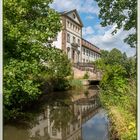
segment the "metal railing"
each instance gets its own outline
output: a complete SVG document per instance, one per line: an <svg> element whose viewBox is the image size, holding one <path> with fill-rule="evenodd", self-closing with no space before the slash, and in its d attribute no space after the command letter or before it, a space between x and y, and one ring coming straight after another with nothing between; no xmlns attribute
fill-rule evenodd
<svg viewBox="0 0 140 140"><path fill-rule="evenodd" d="M73 63L73 66L78 69L82 71L89 71L95 73L97 72L97 69L95 67L93 63Z"/></svg>
<svg viewBox="0 0 140 140"><path fill-rule="evenodd" d="M72 64L75 66L86 67L92 67L92 68L96 66L92 63L85 63L79 62L77 63Z"/></svg>

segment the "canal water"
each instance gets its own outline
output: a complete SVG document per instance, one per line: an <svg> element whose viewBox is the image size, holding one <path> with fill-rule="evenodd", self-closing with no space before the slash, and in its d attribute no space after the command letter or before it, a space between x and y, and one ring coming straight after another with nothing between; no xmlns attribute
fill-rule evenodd
<svg viewBox="0 0 140 140"><path fill-rule="evenodd" d="M31 110L34 110L30 113L31 119L24 121L18 121L4 125L4 140L109 140L109 134L108 129L109 123L105 110L103 110L100 106L100 102L98 96L98 88L95 86L89 86L80 91L74 90L76 91L60 92L52 93L51 95L47 95L42 97L42 103L41 105L37 105Z"/></svg>

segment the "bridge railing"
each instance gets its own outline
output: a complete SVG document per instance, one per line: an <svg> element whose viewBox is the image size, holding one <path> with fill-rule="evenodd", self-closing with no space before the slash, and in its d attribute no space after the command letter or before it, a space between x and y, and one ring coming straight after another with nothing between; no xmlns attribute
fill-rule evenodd
<svg viewBox="0 0 140 140"><path fill-rule="evenodd" d="M91 68L95 67L93 63L85 63L79 62L77 63L73 63L74 66L87 67L93 67Z"/></svg>
<svg viewBox="0 0 140 140"><path fill-rule="evenodd" d="M73 63L73 66L82 71L89 71L95 73L98 71L93 63Z"/></svg>
<svg viewBox="0 0 140 140"><path fill-rule="evenodd" d="M73 66L78 69L82 71L86 71L91 72L96 74L96 79L99 79L99 81L102 77L102 73L97 69L93 63L84 63L78 62L80 63L73 63Z"/></svg>

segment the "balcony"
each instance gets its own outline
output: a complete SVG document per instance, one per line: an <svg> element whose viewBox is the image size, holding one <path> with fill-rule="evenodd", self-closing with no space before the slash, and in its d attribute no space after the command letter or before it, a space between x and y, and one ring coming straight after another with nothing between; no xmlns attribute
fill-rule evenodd
<svg viewBox="0 0 140 140"><path fill-rule="evenodd" d="M77 43L73 42L73 43L70 44L74 47L78 47L77 48L81 46Z"/></svg>

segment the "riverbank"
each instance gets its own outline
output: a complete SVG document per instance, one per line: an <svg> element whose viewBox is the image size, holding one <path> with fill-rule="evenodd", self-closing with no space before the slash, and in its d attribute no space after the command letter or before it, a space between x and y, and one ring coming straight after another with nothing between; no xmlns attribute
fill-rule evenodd
<svg viewBox="0 0 140 140"><path fill-rule="evenodd" d="M137 107L136 105L137 101L136 96L137 98L137 89L136 91L137 85L136 79L137 71L136 72L137 68L136 69L137 63L136 58L135 56L131 57L127 57L127 55L119 50L114 48L110 51L104 51L104 49L101 53L101 59L99 59L96 63L97 68L101 70L103 74L102 79L100 83L100 97L102 105L108 112L111 121L111 125L112 131L111 129L112 135L112 140L118 139L119 140L136 140L136 134L137 136L136 129L136 125Z"/></svg>
<svg viewBox="0 0 140 140"><path fill-rule="evenodd" d="M131 83L127 84L127 89L123 94L120 100L119 100L117 96L118 96L117 93L110 96L111 94L108 94L103 91L100 90L100 97L102 105L103 106L104 106L107 111L109 119L110 119L110 136L111 140L134 140L138 139L136 137L137 133L136 128L136 101L134 97L135 97L136 93L136 83L130 82ZM113 104L111 100L115 100L119 101L114 104ZM108 91L107 91L108 93L110 92Z"/></svg>

